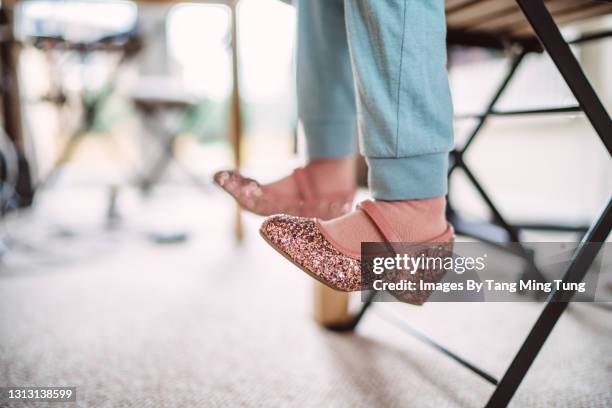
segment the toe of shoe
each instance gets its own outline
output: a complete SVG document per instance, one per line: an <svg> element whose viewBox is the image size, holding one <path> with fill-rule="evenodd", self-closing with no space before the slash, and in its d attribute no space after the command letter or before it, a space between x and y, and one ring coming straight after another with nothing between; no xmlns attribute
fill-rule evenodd
<svg viewBox="0 0 612 408"><path fill-rule="evenodd" d="M345 291L354 291L360 289L360 266L359 261L346 256L341 253L332 246L320 232L314 219L285 215L276 215L266 219L260 230L261 234L275 247L322 282L335 289Z"/></svg>
<svg viewBox="0 0 612 408"><path fill-rule="evenodd" d="M315 223L312 219L282 214L269 216L263 223L260 229L261 234L269 241L280 249L286 252L291 250L294 245L310 236L316 229Z"/></svg>
<svg viewBox="0 0 612 408"><path fill-rule="evenodd" d="M230 180L234 179L239 176L238 172L234 170L223 170L215 173L213 177L213 181L218 185L222 187L227 184Z"/></svg>

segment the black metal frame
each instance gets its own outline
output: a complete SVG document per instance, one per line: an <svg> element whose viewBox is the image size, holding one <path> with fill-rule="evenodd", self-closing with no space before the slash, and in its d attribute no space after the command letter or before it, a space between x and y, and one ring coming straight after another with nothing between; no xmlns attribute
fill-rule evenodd
<svg viewBox="0 0 612 408"><path fill-rule="evenodd" d="M510 68L500 87L489 103L485 113L478 116L479 120L462 149L452 152L451 172L461 167L491 210L495 223L506 235L502 242L520 242L518 227L507 222L463 160L463 155L474 140L490 115L536 114L583 111L608 151L612 156L612 123L608 114L571 51L568 43L562 36L557 26L542 0L515 0L537 35L543 49L548 53L578 102L578 106L527 111L499 112L494 110L494 106L506 88L526 54L538 50L531 41L528 47L521 47L512 57ZM554 291L548 298L542 311L504 375L499 381L488 373L449 350L433 340L402 322L403 327L412 335L439 350L496 387L485 407L492 408L507 406L539 352L575 293L571 291ZM612 198L597 218L586 231L563 276L562 282L581 282L585 276L608 236L612 227ZM349 323L332 328L339 331L354 330L375 299L376 293L370 292L358 313ZM565 226L525 225L521 228L549 229L581 232L583 227ZM608 32L586 36L569 43L575 43L607 37L612 33ZM456 228L461 232L486 241L497 242L468 229ZM461 227L463 221L451 209L450 218ZM529 259L531 253L519 245L522 255ZM486 44L494 44L495 38L487 38ZM536 267L533 272L538 276Z"/></svg>

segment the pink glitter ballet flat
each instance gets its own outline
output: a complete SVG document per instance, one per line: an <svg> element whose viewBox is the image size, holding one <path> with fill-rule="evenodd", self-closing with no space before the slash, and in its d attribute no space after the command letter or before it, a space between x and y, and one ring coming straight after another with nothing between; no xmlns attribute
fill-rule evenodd
<svg viewBox="0 0 612 408"><path fill-rule="evenodd" d="M317 219L285 215L275 215L265 220L260 229L260 234L271 246L307 274L331 288L339 291L350 292L363 290L361 267L361 255L344 248L327 235ZM367 201L361 202L358 206L379 230L388 243L401 242L400 238L393 232L391 225L378 208L375 201ZM454 240L454 230L449 223L445 232L441 235L430 240L419 248L416 244L413 255L422 253L426 256L440 256L441 248L446 253L451 253ZM423 304L429 296L429 292L414 290L401 292L395 291L389 292L401 301L417 305ZM447 271L443 270L420 270L410 279L422 279L429 282L439 282Z"/></svg>
<svg viewBox="0 0 612 408"><path fill-rule="evenodd" d="M306 172L303 168L297 168L291 175L297 185L300 197L297 201L294 197L284 197L277 194L273 196L265 193L258 182L252 179L244 177L238 172L233 170L217 172L214 176L214 182L232 196L243 209L262 216L269 216L275 214L284 214L307 217L315 217L325 220L338 217L350 211L354 195L354 192L329 195L322 197L317 197Z"/></svg>

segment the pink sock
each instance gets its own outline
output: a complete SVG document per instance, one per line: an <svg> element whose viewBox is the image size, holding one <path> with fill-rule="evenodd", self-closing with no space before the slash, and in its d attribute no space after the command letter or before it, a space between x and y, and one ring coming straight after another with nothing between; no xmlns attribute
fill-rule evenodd
<svg viewBox="0 0 612 408"><path fill-rule="evenodd" d="M349 158L327 159L316 159L309 162L304 168L309 179L309 183L317 197L324 197L328 194L349 193L355 190L356 176L356 168L354 158L350 157ZM299 197L299 192L297 184L292 176L287 176L275 182L261 186L264 192L285 197Z"/></svg>
<svg viewBox="0 0 612 408"><path fill-rule="evenodd" d="M446 201L445 197L400 201L376 201L378 207L394 229L395 234L400 237L403 242L422 242L430 240L443 233L447 227L445 212ZM377 228L363 211L357 209L343 216L327 221L323 221L321 224L327 234L341 246L353 252L360 252L361 242L380 242L385 241Z"/></svg>

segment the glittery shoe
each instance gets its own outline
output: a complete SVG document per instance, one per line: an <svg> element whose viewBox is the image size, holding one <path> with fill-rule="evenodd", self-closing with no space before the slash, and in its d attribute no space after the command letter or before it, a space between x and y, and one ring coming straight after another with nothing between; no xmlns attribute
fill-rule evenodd
<svg viewBox="0 0 612 408"><path fill-rule="evenodd" d="M315 217L325 220L338 217L351 210L354 193L346 193L330 195L319 197L315 194L307 174L303 168L297 168L291 175L295 182L299 192L299 200L292 197L286 197L276 194L266 194L259 183L252 179L244 177L236 171L219 171L214 176L214 182L231 195L243 209L259 215L268 216L274 214L286 214L307 217Z"/></svg>
<svg viewBox="0 0 612 408"><path fill-rule="evenodd" d="M334 289L347 292L365 290L361 272L361 254L350 251L336 243L324 230L317 219L283 215L275 215L265 220L260 229L260 234L272 247L313 278ZM386 242L397 243L402 241L393 231L388 220L384 217L374 201L364 201L358 206L380 231ZM423 253L427 256L440 256L440 248L446 253L451 253L454 239L454 230L449 223L446 230L442 235L427 241L437 245L415 245L410 255L417 256ZM420 270L413 274L391 276L392 281L407 278L412 280L419 279L430 282L439 282L447 271L443 270ZM423 304L429 296L429 292L414 290L401 292L395 291L389 292L401 301L418 305Z"/></svg>

